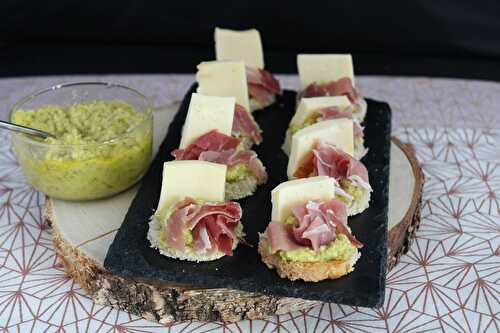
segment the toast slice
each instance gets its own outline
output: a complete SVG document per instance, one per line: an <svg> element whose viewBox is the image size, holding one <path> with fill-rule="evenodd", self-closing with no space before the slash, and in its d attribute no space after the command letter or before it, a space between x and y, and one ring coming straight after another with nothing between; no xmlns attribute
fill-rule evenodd
<svg viewBox="0 0 500 333"><path fill-rule="evenodd" d="M337 261L333 260L325 262L303 262L285 261L276 253L271 255L268 251L267 239L262 234L259 243L258 250L262 260L268 268L275 269L280 277L292 280L303 280L307 282L316 282L328 279L336 279L346 275L354 270L354 265L361 255L359 251L348 260L344 261Z"/></svg>
<svg viewBox="0 0 500 333"><path fill-rule="evenodd" d="M258 186L267 182L267 172L264 180L259 181L256 176L252 174L241 180L233 182L226 182L225 189L225 200L229 201L241 199L251 195L255 192ZM258 162L261 166L265 171L265 168L259 159Z"/></svg>

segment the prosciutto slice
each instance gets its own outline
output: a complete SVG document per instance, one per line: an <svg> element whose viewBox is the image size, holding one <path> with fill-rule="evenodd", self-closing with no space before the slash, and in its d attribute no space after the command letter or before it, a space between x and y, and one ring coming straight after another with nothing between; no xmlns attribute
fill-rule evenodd
<svg viewBox="0 0 500 333"><path fill-rule="evenodd" d="M250 96L256 100L262 105L267 105L273 102L275 94L281 95L282 91L278 81L271 73L262 69L246 67L246 72L248 88L248 92Z"/></svg>
<svg viewBox="0 0 500 333"><path fill-rule="evenodd" d="M267 176L265 171L255 152L251 150L239 150L235 148L239 145L239 139L219 133L215 130L203 135L194 142L184 149L173 150L172 154L176 160L200 160L222 164L229 166L233 166L239 164L244 164L248 166L250 170L255 176L259 183L265 182Z"/></svg>
<svg viewBox="0 0 500 333"><path fill-rule="evenodd" d="M184 239L184 235L186 231L191 231L193 236L193 248L198 251L209 254L213 253L218 250L228 255L232 255L232 249L233 243L237 238L235 231L242 214L241 206L235 202L231 202L216 204L209 203L205 204L197 204L192 198L187 198L178 203L174 208L173 213L169 216L164 229L164 234L167 244L172 248L181 251L186 251L186 245Z"/></svg>
<svg viewBox="0 0 500 333"><path fill-rule="evenodd" d="M258 144L262 142L262 138L261 131L257 124L251 115L242 105L236 104L235 109L233 124L232 130L233 134L248 137L255 143L253 144Z"/></svg>
<svg viewBox="0 0 500 333"><path fill-rule="evenodd" d="M320 142L304 160L304 161L295 173L294 176L300 178L312 176L327 176L335 178L337 180L344 178L348 178L352 176L359 176L364 182L368 183L368 172L363 163L353 158L353 157L331 145Z"/></svg>
<svg viewBox="0 0 500 333"><path fill-rule="evenodd" d="M347 77L346 77L336 80L338 81L333 81L323 84L319 84L315 82L306 87L300 94L300 98L305 97L332 96L340 96L344 95L350 99L351 103L355 103L360 96L360 95L357 89L353 87L351 79Z"/></svg>
<svg viewBox="0 0 500 333"><path fill-rule="evenodd" d="M274 251L282 250L285 251L290 251L295 250L301 248L301 245L296 242L293 236L293 226L278 222L270 222L266 230L266 236L269 242L270 248Z"/></svg>
<svg viewBox="0 0 500 333"><path fill-rule="evenodd" d="M340 233L346 235L352 244L358 248L364 247L352 234L347 227L347 210L345 204L336 198L326 202L310 201L304 205L295 207L292 212L297 222L293 225L285 224L277 222L271 222L266 230L266 235L269 241L269 245L273 251L283 250L284 251L290 251L305 246L312 247L313 250L318 251L321 246L330 244L336 237L336 233Z"/></svg>
<svg viewBox="0 0 500 333"><path fill-rule="evenodd" d="M210 151L204 152L200 154L199 160L202 160L222 164L229 166L233 166L240 163L246 164L257 179L259 183L265 182L267 176L264 169L255 152L251 150L241 150L232 149L218 152L214 151Z"/></svg>
<svg viewBox="0 0 500 333"><path fill-rule="evenodd" d="M199 138L184 149L178 149L173 151L172 154L177 160L197 160L202 152L211 151L221 151L231 149L235 149L239 145L240 141L239 139L231 136L226 135L221 133L216 130L213 130L209 132L199 137Z"/></svg>

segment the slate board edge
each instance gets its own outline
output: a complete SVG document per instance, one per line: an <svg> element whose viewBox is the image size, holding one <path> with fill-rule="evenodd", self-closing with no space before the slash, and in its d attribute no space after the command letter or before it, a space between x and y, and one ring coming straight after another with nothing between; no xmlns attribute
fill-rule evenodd
<svg viewBox="0 0 500 333"><path fill-rule="evenodd" d="M384 231L382 240L378 246L383 248L379 250L382 254L382 258L379 270L382 272L379 276L380 289L381 295L380 295L377 303L372 306L377 308L382 307L385 301L386 279L387 272L386 267L388 251L387 243L388 237L388 203L384 210L384 219L387 223L384 223ZM385 104L385 108L387 109L388 124L385 135L385 141L389 143L384 148L385 169L384 171L385 179L383 192L387 203L389 202L389 192L390 170L391 137L392 127L392 112L388 103L382 102L377 103Z"/></svg>
<svg viewBox="0 0 500 333"><path fill-rule="evenodd" d="M106 269L123 277L136 278L137 267L141 267L146 270L150 267L149 263L141 256L141 252L134 248L129 248L124 250L119 248L115 249L121 241L126 241L126 234L121 232L122 228L120 228L109 250L104 263ZM377 300L371 299L370 304L364 303L363 306L379 306L383 301L385 288L382 288L382 295ZM131 270L127 268L128 264L122 259L127 256L131 256L135 257L136 263L135 267ZM188 105L191 93L197 88L195 84L185 96L182 105ZM381 286L385 286L385 269L381 269L380 280L379 282ZM388 192L388 171L384 173L386 176L385 188L382 192L387 198ZM385 156L388 161L390 150L390 144L385 145ZM372 101L377 104L384 105L383 108L389 110L388 118L390 115L390 109L387 103ZM179 111L175 117L169 128L169 133L176 125L175 119L179 116ZM386 142L390 142L390 125L386 132ZM383 258L381 265L385 265L386 251L381 251ZM147 279L155 280L157 277L153 274L148 274ZM382 248L388 233L384 232L384 242L379 243ZM384 216L387 221L387 207L385 207ZM387 231L387 223L385 223L385 231ZM339 302L341 302L344 297L340 297ZM291 297L300 297L298 294ZM154 171L151 168L148 173ZM361 305L359 304L353 304L349 302L352 305ZM166 143L162 142L162 147ZM133 204L137 198L134 198ZM240 288L242 291L246 288ZM121 249L122 252L116 251ZM386 165L388 169L388 162ZM249 292L256 292L254 290Z"/></svg>

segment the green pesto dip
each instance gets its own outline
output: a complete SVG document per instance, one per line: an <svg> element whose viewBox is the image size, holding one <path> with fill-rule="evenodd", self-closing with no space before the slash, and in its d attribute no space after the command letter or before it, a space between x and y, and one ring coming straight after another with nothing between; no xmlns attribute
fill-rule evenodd
<svg viewBox="0 0 500 333"><path fill-rule="evenodd" d="M53 105L47 105L34 110L16 110L12 115L12 122L45 131L56 136L56 138L39 139L22 137L13 137L13 143L24 173L34 187L52 197L68 200L87 200L101 198L120 192L138 181L145 172L151 160L152 144L152 123L151 114L137 111L133 106L125 102L117 100L109 101L97 100L74 104L68 107Z"/></svg>

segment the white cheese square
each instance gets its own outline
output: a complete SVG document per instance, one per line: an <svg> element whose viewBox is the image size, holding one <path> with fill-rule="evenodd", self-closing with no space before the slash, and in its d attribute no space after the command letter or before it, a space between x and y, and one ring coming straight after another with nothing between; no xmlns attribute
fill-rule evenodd
<svg viewBox="0 0 500 333"><path fill-rule="evenodd" d="M207 96L193 92L191 98L187 115L183 128L180 146L181 149L185 148L199 137L213 130L217 130L221 133L230 136L234 117L235 97L229 97Z"/></svg>
<svg viewBox="0 0 500 333"><path fill-rule="evenodd" d="M162 185L160 198L158 206L158 210L172 205L186 197L212 202L224 202L224 197L227 166L210 162L194 160L181 160L179 161L170 161L164 163Z"/></svg>
<svg viewBox="0 0 500 333"><path fill-rule="evenodd" d="M339 118L320 122L307 127L300 130L293 135L289 160L287 170L287 174L290 179L294 178L293 174L294 174L301 164L306 156L310 153L314 145L319 141L333 145L352 156L354 149L353 126L353 120L345 118Z"/></svg>
<svg viewBox="0 0 500 333"><path fill-rule="evenodd" d="M353 86L355 85L354 80L354 73L352 57L350 54L299 54L297 57L297 63L299 76L302 90L314 82L319 83L325 83L337 80L344 77L347 77L351 79Z"/></svg>
<svg viewBox="0 0 500 333"><path fill-rule="evenodd" d="M200 63L197 67L198 70L196 76L197 81L199 85L197 92L202 94L211 96L234 97L236 98L236 102L242 106L248 111L250 110L245 65L243 61L209 61Z"/></svg>
<svg viewBox="0 0 500 333"><path fill-rule="evenodd" d="M261 38L259 31L255 29L243 30L236 30L224 29L216 27L214 35L215 42L216 58L218 60L242 60L247 66L255 68L264 69L264 59Z"/></svg>
<svg viewBox="0 0 500 333"><path fill-rule="evenodd" d="M325 201L333 199L335 196L335 183L334 179L326 176L317 176L308 178L296 179L282 183L272 190L271 194L272 202L272 221L279 222L283 222L286 218L292 214L292 209L298 206L306 203L311 200Z"/></svg>
<svg viewBox="0 0 500 333"><path fill-rule="evenodd" d="M303 124L306 119L313 113L321 109L331 107L337 107L341 109L351 106L349 99L345 96L323 96L325 97L320 97L302 98L296 111L291 121L291 124L296 125Z"/></svg>

